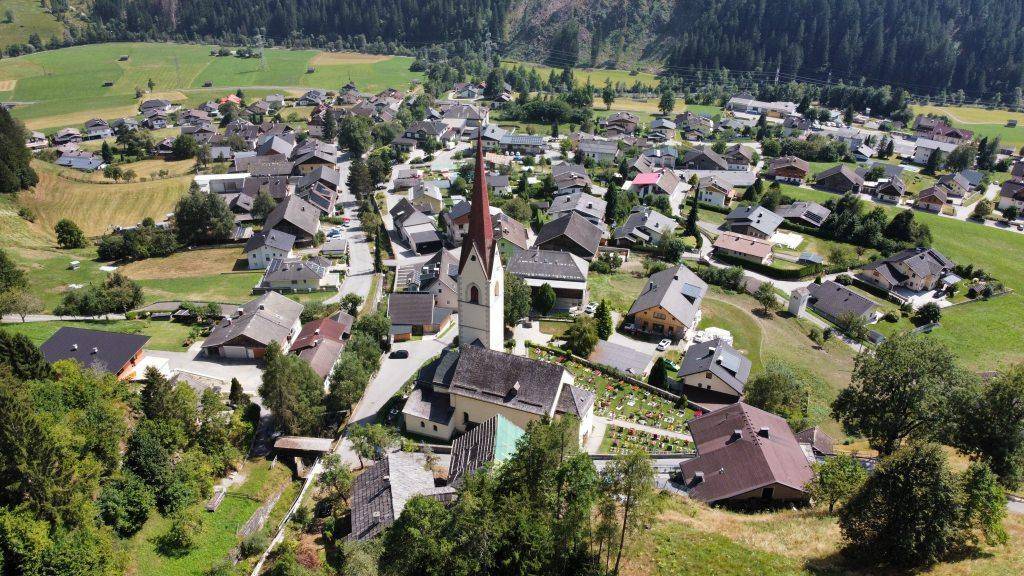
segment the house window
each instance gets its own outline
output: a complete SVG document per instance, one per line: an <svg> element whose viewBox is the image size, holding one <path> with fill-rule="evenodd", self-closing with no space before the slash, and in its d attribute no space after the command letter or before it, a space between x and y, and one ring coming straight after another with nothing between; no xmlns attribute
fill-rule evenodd
<svg viewBox="0 0 1024 576"><path fill-rule="evenodd" d="M767 487L762 489L762 493L761 495L762 499L769 500L773 498L774 492L774 487Z"/></svg>
<svg viewBox="0 0 1024 576"><path fill-rule="evenodd" d="M655 312L652 316L656 319L665 319L666 317L667 316L663 313L659 312Z"/></svg>
<svg viewBox="0 0 1024 576"><path fill-rule="evenodd" d="M463 424L467 426L470 422L469 416L468 412L464 412L463 415Z"/></svg>
<svg viewBox="0 0 1024 576"><path fill-rule="evenodd" d="M473 304L479 304L479 289L475 285L470 287L470 295L469 302Z"/></svg>
<svg viewBox="0 0 1024 576"><path fill-rule="evenodd" d="M421 428L425 428L425 422L421 421L420 424L421 424Z"/></svg>
<svg viewBox="0 0 1024 576"><path fill-rule="evenodd" d="M435 431L435 433L438 429L436 424L434 425L433 426L433 431Z"/></svg>
<svg viewBox="0 0 1024 576"><path fill-rule="evenodd" d="M297 284L297 280L292 280L291 283L292 285L296 285Z"/></svg>

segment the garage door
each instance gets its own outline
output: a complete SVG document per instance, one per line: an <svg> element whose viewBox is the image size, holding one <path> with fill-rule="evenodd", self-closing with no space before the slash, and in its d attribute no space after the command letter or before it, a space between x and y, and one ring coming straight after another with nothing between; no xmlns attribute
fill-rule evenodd
<svg viewBox="0 0 1024 576"><path fill-rule="evenodd" d="M221 349L222 356L229 358L249 358L249 352L246 347L230 346L223 346Z"/></svg>

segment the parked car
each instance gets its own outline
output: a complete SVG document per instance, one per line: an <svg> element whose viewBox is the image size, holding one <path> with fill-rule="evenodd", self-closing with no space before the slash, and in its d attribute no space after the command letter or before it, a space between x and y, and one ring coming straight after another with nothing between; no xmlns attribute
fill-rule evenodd
<svg viewBox="0 0 1024 576"><path fill-rule="evenodd" d="M398 350L394 350L389 354L389 358L394 359L405 359L409 358L409 351L402 349Z"/></svg>
<svg viewBox="0 0 1024 576"><path fill-rule="evenodd" d="M595 313L598 306L596 303L590 303L585 307L584 312L589 315L593 315Z"/></svg>
<svg viewBox="0 0 1024 576"><path fill-rule="evenodd" d="M665 351L671 344L672 343L670 339L662 339L658 344L656 348L659 351Z"/></svg>

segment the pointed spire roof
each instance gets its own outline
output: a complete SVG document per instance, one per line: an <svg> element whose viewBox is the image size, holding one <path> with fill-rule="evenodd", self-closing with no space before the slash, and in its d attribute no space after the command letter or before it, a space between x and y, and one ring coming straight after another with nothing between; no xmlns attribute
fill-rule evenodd
<svg viewBox="0 0 1024 576"><path fill-rule="evenodd" d="M495 243L487 187L482 144L482 140L478 132L476 151L476 161L471 202L468 233L463 240L459 268L460 273L469 259L472 245L476 247L483 260L482 264L486 275L490 275L493 263Z"/></svg>

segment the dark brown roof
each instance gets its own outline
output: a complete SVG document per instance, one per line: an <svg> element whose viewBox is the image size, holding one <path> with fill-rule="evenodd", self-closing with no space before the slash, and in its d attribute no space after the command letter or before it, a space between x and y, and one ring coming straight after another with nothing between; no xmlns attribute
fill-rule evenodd
<svg viewBox="0 0 1024 576"><path fill-rule="evenodd" d="M591 255L596 255L602 234L601 228L595 225L576 212L572 212L547 223L541 228L535 243L536 247L545 247L542 245L564 235Z"/></svg>
<svg viewBox="0 0 1024 576"><path fill-rule="evenodd" d="M474 246L479 255L485 276L489 278L492 271L494 255L496 248L493 225L491 219L485 168L483 158L482 139L478 136L476 146L475 170L472 191L468 232L463 241L460 257L459 270L461 274L467 262Z"/></svg>
<svg viewBox="0 0 1024 576"><path fill-rule="evenodd" d="M709 503L721 501L777 483L802 492L813 475L806 457L789 426L783 418L740 402L689 421L688 426L700 456L681 464L682 473L689 490L690 497ZM703 472L703 481L695 481L698 472Z"/></svg>
<svg viewBox="0 0 1024 576"><path fill-rule="evenodd" d="M450 393L505 406L518 410L541 415L552 415L557 401L565 369L559 365L470 345L462 345L458 360L450 382Z"/></svg>
<svg viewBox="0 0 1024 576"><path fill-rule="evenodd" d="M64 326L40 346L40 350L47 361L51 363L66 359L75 360L86 367L94 367L116 374L138 353L149 340L150 336L95 330Z"/></svg>
<svg viewBox="0 0 1024 576"><path fill-rule="evenodd" d="M796 437L799 443L810 445L816 453L827 456L835 454L834 445L834 439L816 426L797 433Z"/></svg>

